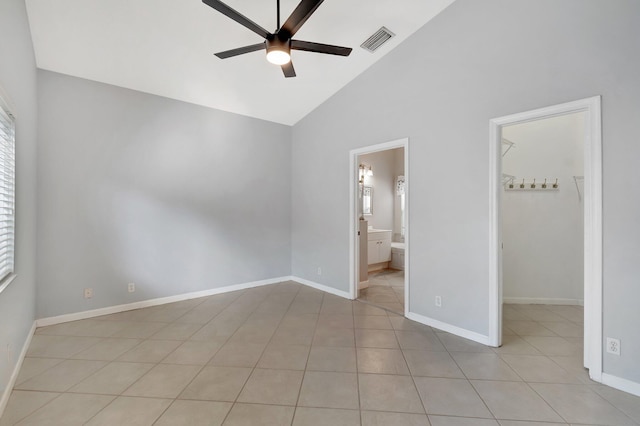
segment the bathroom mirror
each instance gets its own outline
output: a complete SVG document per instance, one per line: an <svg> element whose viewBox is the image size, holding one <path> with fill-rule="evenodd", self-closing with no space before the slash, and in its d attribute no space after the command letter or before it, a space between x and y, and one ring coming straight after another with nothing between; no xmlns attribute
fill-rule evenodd
<svg viewBox="0 0 640 426"><path fill-rule="evenodd" d="M373 204L372 200L373 196L373 188L369 186L364 186L363 189L362 199L363 205L363 215L373 215Z"/></svg>

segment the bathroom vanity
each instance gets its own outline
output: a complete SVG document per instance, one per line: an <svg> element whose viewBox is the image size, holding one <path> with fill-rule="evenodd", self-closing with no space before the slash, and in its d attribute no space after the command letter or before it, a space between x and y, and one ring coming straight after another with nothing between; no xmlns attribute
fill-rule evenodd
<svg viewBox="0 0 640 426"><path fill-rule="evenodd" d="M370 229L368 231L368 271L373 271L388 268L391 257L392 230Z"/></svg>

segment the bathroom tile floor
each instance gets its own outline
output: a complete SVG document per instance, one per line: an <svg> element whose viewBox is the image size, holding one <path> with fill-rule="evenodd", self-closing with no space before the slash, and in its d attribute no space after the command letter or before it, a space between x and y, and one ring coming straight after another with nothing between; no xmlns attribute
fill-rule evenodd
<svg viewBox="0 0 640 426"><path fill-rule="evenodd" d="M389 310L398 314L404 315L404 294L405 282L404 271L385 269L380 271L369 273L369 287L365 289L360 290L358 299L364 302L378 306Z"/></svg>
<svg viewBox="0 0 640 426"><path fill-rule="evenodd" d="M521 426L551 424L633 425L640 424L640 398L591 382L581 364L582 343L579 334L583 312L580 307L505 305L504 347L494 349L424 326L368 304L344 299L291 282L284 283L36 329L0 426L13 425L344 425Z"/></svg>

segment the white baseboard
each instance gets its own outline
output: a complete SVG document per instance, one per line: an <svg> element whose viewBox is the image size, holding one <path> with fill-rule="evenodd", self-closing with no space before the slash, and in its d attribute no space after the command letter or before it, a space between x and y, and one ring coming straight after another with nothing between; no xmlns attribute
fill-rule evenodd
<svg viewBox="0 0 640 426"><path fill-rule="evenodd" d="M302 284L331 294L351 300L350 292L341 291L331 287L308 280L298 277L293 276L288 279L298 282Z"/></svg>
<svg viewBox="0 0 640 426"><path fill-rule="evenodd" d="M640 397L640 383L635 382L615 376L606 373L602 373L602 383L613 388L635 395Z"/></svg>
<svg viewBox="0 0 640 426"><path fill-rule="evenodd" d="M573 305L584 306L584 299L554 298L540 298L518 297L503 297L503 303L510 304L535 304L558 305Z"/></svg>
<svg viewBox="0 0 640 426"><path fill-rule="evenodd" d="M18 359L11 376L8 382L0 399L0 419L3 414L6 407L20 371L23 362L29 347L36 328L35 320L32 326L25 341Z"/></svg>
<svg viewBox="0 0 640 426"><path fill-rule="evenodd" d="M127 304L119 305L74 313L45 318L36 320L36 327L41 327L90 318L132 310L155 306L219 294L263 286L288 281L293 277L287 276L228 286L201 291L166 297L146 300Z"/></svg>
<svg viewBox="0 0 640 426"><path fill-rule="evenodd" d="M474 332L455 326L418 314L409 312L405 315L409 319L429 326L479 343L490 347L489 338L490 337Z"/></svg>

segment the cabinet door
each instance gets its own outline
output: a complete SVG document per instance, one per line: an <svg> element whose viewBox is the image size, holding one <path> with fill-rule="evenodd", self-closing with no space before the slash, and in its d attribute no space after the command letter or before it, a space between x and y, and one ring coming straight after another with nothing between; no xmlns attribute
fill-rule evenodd
<svg viewBox="0 0 640 426"><path fill-rule="evenodd" d="M378 255L379 247L379 241L378 240L374 240L372 241L368 241L368 263L369 265L374 264L380 262L378 259L379 259L379 253Z"/></svg>
<svg viewBox="0 0 640 426"><path fill-rule="evenodd" d="M379 258L378 262L387 262L391 260L391 243L390 239L384 239L386 240L381 240L379 245L378 246L378 254Z"/></svg>

